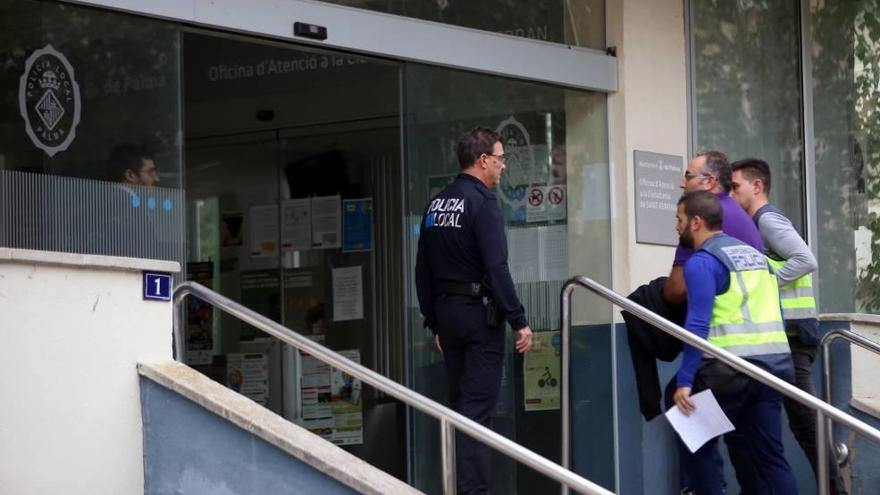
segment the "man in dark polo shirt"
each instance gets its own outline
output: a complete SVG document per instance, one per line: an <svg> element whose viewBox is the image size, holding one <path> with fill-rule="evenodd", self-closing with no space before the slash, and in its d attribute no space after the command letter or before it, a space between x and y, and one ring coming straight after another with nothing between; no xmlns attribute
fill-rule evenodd
<svg viewBox="0 0 880 495"><path fill-rule="evenodd" d="M515 348L519 352L528 352L532 344L532 332L512 280L507 260L507 241L502 214L492 190L499 185L505 167L503 143L499 134L487 128L477 128L463 134L458 141L457 152L461 172L451 184L433 198L425 210L420 227L415 278L419 306L427 327L434 333L436 345L442 352L448 378L450 403L456 411L484 426L490 426L501 384L505 344L506 322L516 334ZM458 493L463 495L488 493L490 487L491 447L458 430L456 437L456 470Z"/></svg>

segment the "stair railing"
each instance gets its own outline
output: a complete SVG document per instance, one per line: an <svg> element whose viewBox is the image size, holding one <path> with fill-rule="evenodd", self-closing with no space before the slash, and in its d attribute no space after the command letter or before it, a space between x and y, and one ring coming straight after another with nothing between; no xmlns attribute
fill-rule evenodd
<svg viewBox="0 0 880 495"><path fill-rule="evenodd" d="M561 374L562 440L562 467L567 468L570 464L570 407L569 393L571 305L571 296L575 288L579 286L585 288L687 344L697 348L748 376L768 386L816 411L818 425L825 425L827 420L835 420L873 441L880 443L880 431L745 360L725 350L714 345L683 328L587 277L577 276L567 282L561 292L561 310L562 370ZM828 448L818 448L817 459L818 472L817 483L819 495L828 495ZM828 445L827 428L817 428L817 445ZM568 487L562 486L563 495L567 494Z"/></svg>
<svg viewBox="0 0 880 495"><path fill-rule="evenodd" d="M192 295L248 324L253 326L313 357L439 420L441 427L441 463L444 495L456 494L455 459L455 431L460 431L560 483L567 489L571 488L588 495L613 495L610 491L598 485L444 406L321 345L294 331L196 282L188 281L178 285L174 292L174 342L177 360L183 362L186 346L186 324L181 304L187 296Z"/></svg>

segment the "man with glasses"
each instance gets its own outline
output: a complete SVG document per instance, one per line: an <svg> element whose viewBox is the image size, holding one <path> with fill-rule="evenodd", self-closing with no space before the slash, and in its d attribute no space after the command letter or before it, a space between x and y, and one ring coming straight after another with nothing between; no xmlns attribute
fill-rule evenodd
<svg viewBox="0 0 880 495"><path fill-rule="evenodd" d="M632 315L627 312L622 312L628 329L627 336L634 368L640 409L644 418L649 421L662 413L660 405L662 395L656 360L671 362L681 353L683 345L681 341ZM680 184L685 193L708 191L716 195L722 209L722 231L762 252L764 248L759 232L749 217L729 195L731 187L731 167L725 154L715 150L698 153L688 164ZM661 277L641 286L629 295L629 299L677 324L683 325L686 314L687 292L683 269L686 262L694 254L694 249L680 243L677 247L669 277ZM670 406L675 384L674 380L667 385L667 406ZM739 464L738 453L732 452L734 466ZM682 480L683 487L687 485L687 480Z"/></svg>
<svg viewBox="0 0 880 495"><path fill-rule="evenodd" d="M111 153L109 159L109 164L114 174L119 174L113 178L117 179L127 184L150 186L156 186L160 181L158 172L153 155L146 149L136 145L130 144L124 144L115 148Z"/></svg>
<svg viewBox="0 0 880 495"><path fill-rule="evenodd" d="M763 252L763 244L759 232L749 217L730 196L732 171L726 155L718 151L708 151L697 155L688 165L680 184L684 192L709 191L717 195L723 210L723 232L740 240ZM688 258L694 253L693 249L679 244L676 250L671 272L664 288L663 296L666 301L673 304L685 304L687 294L683 274L683 267Z"/></svg>
<svg viewBox="0 0 880 495"><path fill-rule="evenodd" d="M507 263L507 245L503 217L491 189L498 185L505 167L503 146L499 134L489 129L477 128L462 135L456 148L461 171L453 182L430 201L421 222L416 265L416 287L421 312L425 319L425 325L434 333L434 343L443 356L447 372L451 407L463 415L488 427L496 404L500 388L505 339L504 334L505 320L516 331L516 351L526 352L532 347L532 334L522 305L518 299ZM456 436L456 470L459 494L480 494L489 492L490 447L459 432Z"/></svg>

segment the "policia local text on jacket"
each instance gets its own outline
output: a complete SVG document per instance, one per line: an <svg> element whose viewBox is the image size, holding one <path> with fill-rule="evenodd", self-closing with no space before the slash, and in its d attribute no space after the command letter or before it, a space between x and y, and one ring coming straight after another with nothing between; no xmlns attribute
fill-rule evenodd
<svg viewBox="0 0 880 495"><path fill-rule="evenodd" d="M449 399L453 409L484 426L489 427L500 389L505 339L505 319L521 337L517 342L518 350L527 350L531 343L531 334L522 304L518 300L507 262L507 244L502 215L494 195L479 178L463 172L430 202L421 222L416 265L416 288L421 311L441 348L449 382ZM482 494L488 492L491 451L489 447L465 434L457 433L456 438L456 469L458 492L462 494ZM497 160L483 155L478 160ZM527 339L528 347L521 347Z"/></svg>
<svg viewBox="0 0 880 495"><path fill-rule="evenodd" d="M436 294L472 290L460 284L477 284L474 295L492 297L499 311L515 331L528 325L524 309L517 297L507 262L508 250L502 215L494 195L479 179L467 174L459 174L453 183L432 199L421 221L416 267L416 287L421 311L432 331L436 334L437 313L434 300ZM443 291L445 285L450 291Z"/></svg>

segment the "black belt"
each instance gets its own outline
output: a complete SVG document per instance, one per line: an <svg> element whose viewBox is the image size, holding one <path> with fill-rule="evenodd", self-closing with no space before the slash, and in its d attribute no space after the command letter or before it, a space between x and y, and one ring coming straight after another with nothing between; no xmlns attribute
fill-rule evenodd
<svg viewBox="0 0 880 495"><path fill-rule="evenodd" d="M434 284L433 292L435 297L443 295L460 295L474 297L484 297L488 295L488 293L482 284L478 282L464 282L442 281Z"/></svg>

